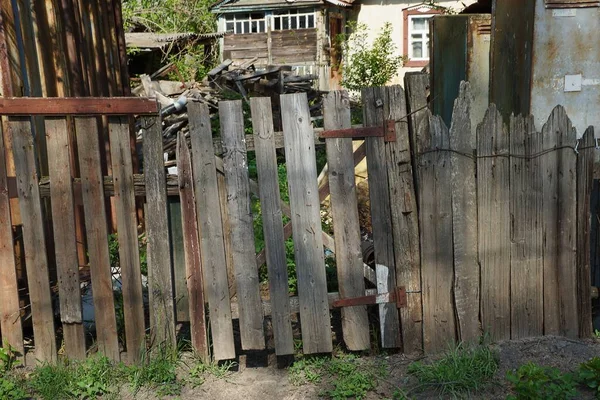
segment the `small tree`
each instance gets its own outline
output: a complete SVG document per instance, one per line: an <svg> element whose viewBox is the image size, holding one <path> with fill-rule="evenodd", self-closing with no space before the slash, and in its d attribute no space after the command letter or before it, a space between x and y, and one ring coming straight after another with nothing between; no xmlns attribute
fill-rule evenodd
<svg viewBox="0 0 600 400"><path fill-rule="evenodd" d="M398 70L406 61L406 57L395 55L397 48L392 39L392 26L388 21L370 46L368 42L367 26L363 24L351 23L348 27L353 32L349 35L341 35L337 40L342 49L343 56L341 85L351 91L359 90L364 87L375 86L382 86L389 82L396 74Z"/></svg>

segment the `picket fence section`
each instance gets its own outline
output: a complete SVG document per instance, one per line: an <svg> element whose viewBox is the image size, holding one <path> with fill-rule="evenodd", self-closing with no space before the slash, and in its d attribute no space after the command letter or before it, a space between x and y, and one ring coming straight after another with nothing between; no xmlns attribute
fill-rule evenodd
<svg viewBox="0 0 600 400"><path fill-rule="evenodd" d="M331 307L341 307L342 340L350 350L364 350L372 346L368 312L376 312L380 345L412 354L444 350L451 341L476 342L485 333L495 340L545 335L586 336L591 334L590 275L590 202L595 141L591 127L580 141L563 108L558 106L540 131L529 117L516 116L505 122L492 104L480 125L471 127L471 100L468 83L462 83L450 128L426 109L425 81L422 75L408 75L406 92L399 86L363 89L364 127L378 128L383 134L365 135L365 143L353 151L353 142L362 131L352 129L348 93L330 92L324 102L324 133L328 165L320 178L316 169L315 146L322 142L314 134L306 94L281 95L283 134L274 131L270 98L250 98L253 135L245 136L242 101L230 101L219 104L221 154L216 154L208 107L200 103L189 103L190 134L177 140L178 177L165 176L160 116L148 116L143 119L145 226L148 243L148 316L147 321L140 263L135 196L141 180L133 174L127 118L110 116L111 191L102 176L97 119L86 117L73 118L78 151L68 147L69 118L46 118L49 151L51 211L43 209L29 119L10 118L8 124L13 137L17 190L21 210L36 356L41 361L57 360L57 331L49 271L52 265L44 249L54 248L61 328L67 357L86 357L74 216L76 185L80 187L85 218L98 350L112 359L138 363L147 347L176 346L178 317L171 252L167 194L179 194L191 344L204 359L224 360L236 358L240 350L264 350L269 342L264 320L269 317L276 355L283 356L294 354L293 313L298 313L304 354L332 352ZM3 289L0 305L2 337L20 352L25 351L18 289L9 219L9 188L3 158L0 163L0 255ZM109 254L106 202L110 192L115 197L125 329L125 343L119 343ZM375 262L374 270L363 262L354 167L366 157L367 163ZM251 196L259 196L262 213L265 249L256 255ZM290 298L285 240L291 236L294 242L298 295ZM279 189L276 150L284 147L290 203L283 202ZM339 293L328 293L324 249L335 253ZM320 214L322 201L330 195L334 234L323 233ZM266 262L268 273L268 297L261 293L258 268ZM255 151L259 182L249 179L248 151ZM72 180L68 167L76 154L81 176ZM46 233L44 212L51 212L54 230ZM239 320L239 336L234 328L233 319Z"/></svg>

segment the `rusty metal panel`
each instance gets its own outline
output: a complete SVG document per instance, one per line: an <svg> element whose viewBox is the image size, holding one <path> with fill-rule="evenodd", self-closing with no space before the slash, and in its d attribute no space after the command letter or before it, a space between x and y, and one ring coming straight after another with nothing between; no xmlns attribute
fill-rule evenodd
<svg viewBox="0 0 600 400"><path fill-rule="evenodd" d="M490 102L495 104L503 116L507 121L512 113L525 115L529 114L531 101L530 89L532 76L531 71L532 49L535 6L535 1L511 0L494 1L492 24L492 29L490 65Z"/></svg>

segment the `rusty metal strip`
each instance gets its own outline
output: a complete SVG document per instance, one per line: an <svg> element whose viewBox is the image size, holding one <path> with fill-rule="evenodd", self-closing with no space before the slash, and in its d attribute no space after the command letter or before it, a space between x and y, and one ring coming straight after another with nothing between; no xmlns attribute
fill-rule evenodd
<svg viewBox="0 0 600 400"><path fill-rule="evenodd" d="M0 98L0 115L21 116L43 115L45 116L86 115L90 116L95 115L156 115L160 110L158 104L154 99L131 97L109 97L53 98L13 97L7 97L5 98Z"/></svg>
<svg viewBox="0 0 600 400"><path fill-rule="evenodd" d="M334 301L332 305L335 308L347 307L365 305L370 305L390 303L396 303L397 308L403 308L407 306L407 298L406 289L403 285L395 288L393 292L362 296L354 298L345 298Z"/></svg>
<svg viewBox="0 0 600 400"><path fill-rule="evenodd" d="M319 138L323 139L336 138L348 138L359 139L369 137L384 137L386 142L391 142L396 140L395 121L391 120L384 122L384 126L374 127L356 127L344 129L330 130L325 130L319 134Z"/></svg>
<svg viewBox="0 0 600 400"><path fill-rule="evenodd" d="M546 8L552 9L553 8L578 8L599 7L600 5L600 1L596 0L546 0L545 3Z"/></svg>

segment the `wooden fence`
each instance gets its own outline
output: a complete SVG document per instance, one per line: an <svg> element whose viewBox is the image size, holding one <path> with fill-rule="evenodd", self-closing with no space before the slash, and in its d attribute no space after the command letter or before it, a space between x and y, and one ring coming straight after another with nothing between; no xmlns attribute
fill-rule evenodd
<svg viewBox="0 0 600 400"><path fill-rule="evenodd" d="M244 135L244 112L240 100L219 104L220 138L224 157L216 155L208 107L199 103L189 103L190 135L177 141L178 176L165 176L160 118L155 115L142 118L144 178L133 174L127 120L113 115L108 119L113 178L102 180L97 120L87 117L73 117L81 177L70 179L67 119L56 115L45 119L48 138L53 232L44 232L44 212L40 198L49 183L38 181L29 119L10 117L16 170L16 185L23 222L26 263L36 354L39 360L57 359L57 337L53 315L58 311L67 357L85 358L86 344L83 327L74 213L74 193L82 193L99 351L118 361L126 349L128 362L138 362L146 347L175 345L177 322L166 194L180 195L191 342L202 356L222 360L237 358L236 349L259 350L267 348L266 317L270 316L275 353L280 356L294 354L293 314L298 313L304 354L332 352L331 308L341 308L342 340L350 350L366 350L371 344L368 308L376 313L381 347L399 349L409 354L440 351L454 341L476 342L485 333L495 340L554 334L576 337L591 334L591 306L589 260L590 198L595 142L591 128L580 141L562 107L557 107L539 132L529 116L503 120L492 104L480 125L471 127L469 87L462 83L450 128L427 111L423 77L411 76L407 93L399 86L363 90L364 127L352 128L349 101L345 92L330 92L324 104L324 130L318 135L327 142L327 177L319 183L315 157L315 136L305 93L281 95L283 135L273 130L270 98L250 98L253 136ZM125 322L124 349L119 343L108 248L108 227L104 197L112 193L116 210ZM2 268L3 297L0 306L2 336L21 352L24 348L15 268ZM363 263L354 168L366 155L375 260L374 270ZM0 170L0 261L4 267L13 256L9 203L10 187L4 170ZM141 275L135 195L145 194L145 227L148 240L148 322L144 317L145 302ZM256 255L251 196L259 196L266 250ZM290 298L285 240L293 236L298 296ZM55 247L59 309L53 310L47 245L51 240ZM285 147L289 204L282 200L278 180L277 148ZM324 247L335 254L339 293L328 293ZM322 200L330 196L334 235L323 232L320 213ZM249 179L248 151L254 151L259 182ZM268 295L260 284L258 267L267 262ZM233 319L239 320L239 343L234 329ZM353 138L366 141L353 151ZM0 148L0 167L5 167L4 149Z"/></svg>

